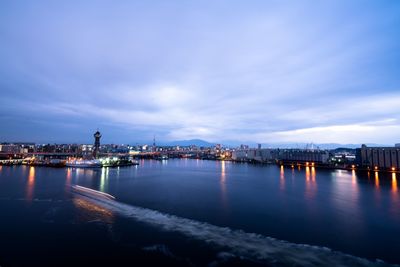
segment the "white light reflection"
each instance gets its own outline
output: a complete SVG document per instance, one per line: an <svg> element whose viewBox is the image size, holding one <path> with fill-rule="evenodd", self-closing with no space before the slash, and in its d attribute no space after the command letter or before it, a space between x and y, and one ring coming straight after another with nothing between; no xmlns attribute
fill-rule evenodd
<svg viewBox="0 0 400 267"><path fill-rule="evenodd" d="M108 184L109 172L109 167L103 167L101 170L100 186L99 190L103 192L106 192L106 188Z"/></svg>
<svg viewBox="0 0 400 267"><path fill-rule="evenodd" d="M360 192L357 177L355 170L350 171L338 170L333 173L333 177L332 196L331 198L335 209L339 219L341 219L341 223L354 225L354 233L348 233L351 234L356 234L357 231L361 231L364 224L364 221L362 217L362 210L360 206ZM349 220L350 217L353 220Z"/></svg>
<svg viewBox="0 0 400 267"><path fill-rule="evenodd" d="M221 165L220 185L221 191L221 197L222 205L225 212L227 209L227 204L226 179L226 162L224 161L220 161Z"/></svg>

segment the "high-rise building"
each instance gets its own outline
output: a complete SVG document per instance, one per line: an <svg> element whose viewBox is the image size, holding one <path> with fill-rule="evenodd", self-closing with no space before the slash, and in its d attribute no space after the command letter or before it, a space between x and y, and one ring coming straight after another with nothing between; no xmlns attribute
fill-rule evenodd
<svg viewBox="0 0 400 267"><path fill-rule="evenodd" d="M156 152L157 148L156 146L156 142L155 135L153 137L153 142L152 151L155 152Z"/></svg>
<svg viewBox="0 0 400 267"><path fill-rule="evenodd" d="M99 152L100 146L100 140L101 136L102 136L98 130L97 130L94 135L95 140L94 145L93 154L94 158L97 158Z"/></svg>

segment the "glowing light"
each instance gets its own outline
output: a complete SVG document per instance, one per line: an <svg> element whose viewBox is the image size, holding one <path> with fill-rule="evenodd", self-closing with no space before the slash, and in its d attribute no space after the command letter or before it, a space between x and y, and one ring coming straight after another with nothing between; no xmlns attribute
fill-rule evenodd
<svg viewBox="0 0 400 267"><path fill-rule="evenodd" d="M392 167L391 170L394 171L397 169L394 167Z"/></svg>
<svg viewBox="0 0 400 267"><path fill-rule="evenodd" d="M309 162L306 162L306 166L309 166Z"/></svg>
<svg viewBox="0 0 400 267"><path fill-rule="evenodd" d="M355 165L351 165L352 169L356 168L355 167Z"/></svg>
<svg viewBox="0 0 400 267"><path fill-rule="evenodd" d="M373 168L376 170L378 170L378 167L376 166Z"/></svg>
<svg viewBox="0 0 400 267"><path fill-rule="evenodd" d="M311 165L314 166L315 164L313 161Z"/></svg>

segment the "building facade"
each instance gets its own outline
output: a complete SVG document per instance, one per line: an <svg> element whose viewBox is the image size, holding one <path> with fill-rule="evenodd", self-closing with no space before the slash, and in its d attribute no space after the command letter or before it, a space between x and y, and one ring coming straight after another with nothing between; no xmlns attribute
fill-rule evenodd
<svg viewBox="0 0 400 267"><path fill-rule="evenodd" d="M279 151L279 160L286 162L299 163L307 162L314 163L327 164L329 160L330 155L328 151L324 150L296 149L284 149Z"/></svg>
<svg viewBox="0 0 400 267"><path fill-rule="evenodd" d="M366 145L362 145L362 147L356 150L356 161L359 166L363 168L386 170L398 170L400 167L400 146L390 147L367 147Z"/></svg>

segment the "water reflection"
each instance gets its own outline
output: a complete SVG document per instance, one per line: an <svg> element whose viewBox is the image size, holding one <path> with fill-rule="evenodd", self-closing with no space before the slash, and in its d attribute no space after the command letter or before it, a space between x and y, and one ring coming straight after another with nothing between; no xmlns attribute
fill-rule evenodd
<svg viewBox="0 0 400 267"><path fill-rule="evenodd" d="M80 197L76 197L73 199L73 203L78 210L76 214L76 220L79 222L87 222L96 220L100 220L107 223L113 223L114 215L112 211L101 206L95 204L84 199Z"/></svg>
<svg viewBox="0 0 400 267"><path fill-rule="evenodd" d="M82 168L75 168L76 178L78 181L79 179L82 175L84 171L83 170Z"/></svg>
<svg viewBox="0 0 400 267"><path fill-rule="evenodd" d="M72 175L72 171L71 168L67 168L66 181L66 187L67 187L69 188L71 184Z"/></svg>
<svg viewBox="0 0 400 267"><path fill-rule="evenodd" d="M349 224L354 224L358 226L354 231L361 231L362 229L363 221L360 204L360 191L355 170L351 170L351 174L347 171L341 170L337 170L334 174L333 184L332 199L335 208L339 212L340 218L344 223ZM352 220L348 220L349 217L353 218Z"/></svg>
<svg viewBox="0 0 400 267"><path fill-rule="evenodd" d="M359 196L359 191L357 179L355 170L353 168L352 173L352 192L354 196L354 199L357 200L358 200Z"/></svg>
<svg viewBox="0 0 400 267"><path fill-rule="evenodd" d="M101 173L100 186L99 190L103 192L107 192L106 191L108 185L109 171L109 167L104 167L101 169Z"/></svg>
<svg viewBox="0 0 400 267"><path fill-rule="evenodd" d="M306 189L305 194L307 198L312 199L315 197L317 189L316 178L316 172L315 167L311 167L311 169L308 165L305 169L306 185Z"/></svg>
<svg viewBox="0 0 400 267"><path fill-rule="evenodd" d="M398 191L397 180L396 173L392 173L392 191L393 193L397 193Z"/></svg>
<svg viewBox="0 0 400 267"><path fill-rule="evenodd" d="M355 170L353 168L352 173L352 185L355 186L356 186L357 183Z"/></svg>
<svg viewBox="0 0 400 267"><path fill-rule="evenodd" d="M227 202L226 195L226 163L225 161L221 161L221 173L220 178L221 194L222 202L224 207L226 207Z"/></svg>
<svg viewBox="0 0 400 267"><path fill-rule="evenodd" d="M391 212L394 217L400 222L400 203L399 198L397 181L397 177L395 172L393 172L392 175L392 179L391 198Z"/></svg>
<svg viewBox="0 0 400 267"><path fill-rule="evenodd" d="M20 166L22 167L22 176L25 177L26 175L27 170L28 172L29 166L25 165L24 165Z"/></svg>
<svg viewBox="0 0 400 267"><path fill-rule="evenodd" d="M316 172L315 167L311 167L311 181L314 182L316 181Z"/></svg>
<svg viewBox="0 0 400 267"><path fill-rule="evenodd" d="M26 197L27 201L31 202L33 198L33 194L35 181L35 167L31 166L29 170L28 181L27 180Z"/></svg>
<svg viewBox="0 0 400 267"><path fill-rule="evenodd" d="M280 169L280 189L283 190L285 189L285 181L284 170L284 166L281 166Z"/></svg>
<svg viewBox="0 0 400 267"><path fill-rule="evenodd" d="M375 175L375 186L378 190L379 188L379 174L376 170Z"/></svg>

